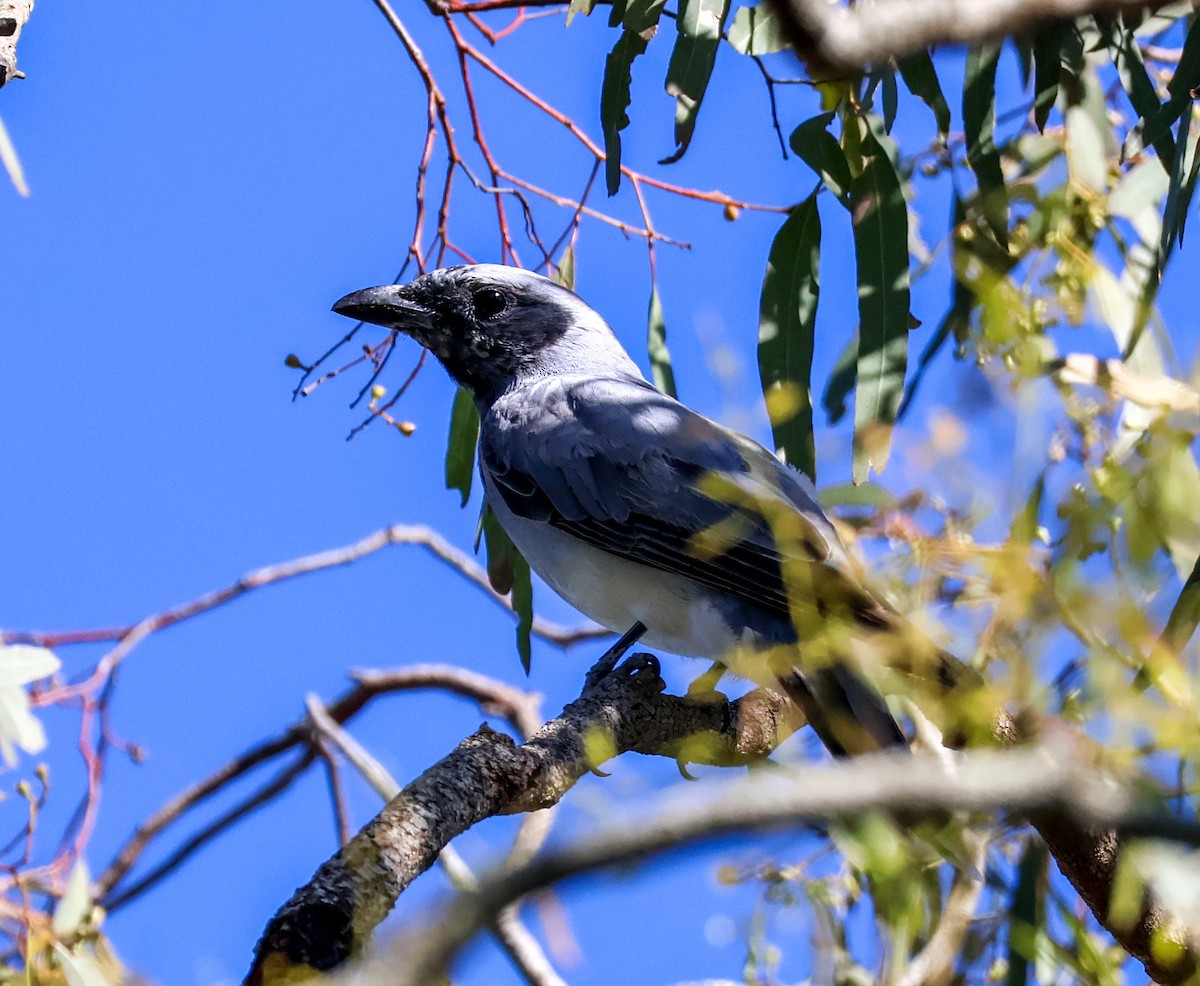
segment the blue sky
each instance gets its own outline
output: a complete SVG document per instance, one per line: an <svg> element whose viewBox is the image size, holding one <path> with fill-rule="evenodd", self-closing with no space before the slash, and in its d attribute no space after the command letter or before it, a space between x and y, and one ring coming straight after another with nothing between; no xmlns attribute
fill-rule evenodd
<svg viewBox="0 0 1200 986"><path fill-rule="evenodd" d="M347 328L328 306L349 290L390 280L400 265L412 222L412 174L424 131L424 92L398 44L371 4L187 4L129 3L118 18L98 5L39 4L21 42L21 65L30 77L0 92L0 113L19 151L33 195L23 200L0 181L5 258L0 280L3 466L0 472L0 627L60 630L122 624L229 583L246 570L348 543L392 522L426 523L469 548L479 506L442 491L441 468L452 385L432 363L395 412L419 426L410 439L378 426L346 443L361 414L346 407L363 380L351 374L296 402L286 354L314 357ZM337 695L350 668L445 660L519 681L510 619L417 549L393 548L352 567L269 588L143 643L121 671L112 727L148 752L140 766L113 754L89 865L97 872L134 825L181 788L301 715L305 694ZM177 985L237 981L266 919L336 846L322 775L313 771L285 797L218 841L150 894L114 915L106 926L127 963L157 981ZM733 843L638 872L580 882L562 895L586 960L564 970L571 983L660 982L739 974L753 894L716 887L716 865L756 854ZM659 274L681 398L765 439L754 373L757 297L776 215L723 220L719 207L651 197L660 229L695 244L689 252L659 247ZM781 205L807 196L815 179L799 161L782 161L770 129L765 90L752 65L723 50L690 154L670 169L653 164L671 150L672 103L660 90L668 46L657 43L635 69L633 122L625 137L626 161L669 180ZM496 57L598 137L597 94L610 33L600 20L527 24ZM402 781L416 775L477 726L480 713L444 696L386 699L364 716L356 733ZM578 253L578 288L641 359L649 285L643 247L595 224L585 226ZM585 182L588 159L507 94L486 86L482 99L497 150L511 170L572 194ZM817 371L821 379L857 320L849 231L828 202ZM674 765L627 758L606 781L587 777L568 800L559 835L676 777ZM44 852L81 782L72 712L48 715L53 785ZM535 643L531 683L552 713L575 694L595 647L564 653ZM498 259L488 203L464 190L455 208L459 241L479 260ZM961 402L970 367L942 368L910 418L918 433L934 407ZM949 294L944 270L922 281L914 295L919 347L939 320ZM437 25L411 4L403 11L448 87L455 68ZM843 428L818 434L825 483L848 480L847 432ZM502 959L481 945L467 963L461 982L515 982ZM468 833L462 851L482 862L503 847L507 821ZM948 191L925 182L918 206L927 229L942 228ZM916 110L902 117L901 145L911 152L933 137L932 118ZM902 428L887 481L903 489L924 477L903 455L912 433ZM808 925L789 917L785 971L800 975ZM780 95L792 123L816 109L812 94L795 86ZM399 912L411 913L444 885L431 874L404 896ZM61 651L68 675L86 670L102 651L81 646ZM578 620L542 586L534 597L541 613L566 624ZM23 815L14 798L0 804L0 823L16 831ZM783 857L807 847L805 839L776 839L769 848ZM373 797L355 786L357 821L370 817ZM697 669L672 661L666 673L679 686ZM1021 468L1011 457L979 467L1002 475ZM613 206L632 219L637 209L627 187ZM1168 324L1183 296L1167 292ZM395 357L405 369L417 355L412 346Z"/></svg>

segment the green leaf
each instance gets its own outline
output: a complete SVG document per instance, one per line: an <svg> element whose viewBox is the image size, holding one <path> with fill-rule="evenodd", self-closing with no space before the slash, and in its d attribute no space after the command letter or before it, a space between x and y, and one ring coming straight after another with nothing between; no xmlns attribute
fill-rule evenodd
<svg viewBox="0 0 1200 986"><path fill-rule="evenodd" d="M1100 194L1107 192L1109 171L1107 150L1105 144L1106 139L1111 133L1111 126L1106 119L1098 119L1091 105L1086 102L1067 106L1064 113L1066 133L1066 150L1069 175L1074 182ZM1105 107L1100 104L1101 114Z"/></svg>
<svg viewBox="0 0 1200 986"><path fill-rule="evenodd" d="M789 46L774 6L768 3L760 3L755 6L743 6L738 9L728 32L728 42L739 54L760 56L786 50Z"/></svg>
<svg viewBox="0 0 1200 986"><path fill-rule="evenodd" d="M647 350L654 384L661 391L673 397L677 397L676 386L666 336L665 321L657 284L653 284L649 306Z"/></svg>
<svg viewBox="0 0 1200 986"><path fill-rule="evenodd" d="M1034 120L1039 132L1043 132L1058 95L1062 70L1061 51L1065 32L1070 28L1059 22L1052 22L1034 33L1032 49L1034 74L1034 93L1033 112Z"/></svg>
<svg viewBox="0 0 1200 986"><path fill-rule="evenodd" d="M815 481L816 467L811 390L811 373L816 315L819 293L819 267L821 228L816 193L792 210L771 245L760 301L758 359L761 382L771 421L775 447L779 456Z"/></svg>
<svg viewBox="0 0 1200 986"><path fill-rule="evenodd" d="M517 636L517 647L523 668L528 676L531 666L531 633L533 616L531 575L529 566L500 524L494 513L489 507L485 507L481 520L487 556L487 571L492 588L501 595L511 594L512 606L518 617Z"/></svg>
<svg viewBox="0 0 1200 986"><path fill-rule="evenodd" d="M929 366L947 340L953 336L960 345L966 342L971 312L976 300L975 294L958 274L964 268L966 260L962 255L962 244L955 232L966 219L966 208L955 189L952 198L951 230L952 270L953 274L951 303L938 328L921 353L897 414L897 421L904 417L912 402Z"/></svg>
<svg viewBox="0 0 1200 986"><path fill-rule="evenodd" d="M852 179L850 169L844 152L836 139L826 129L836 115L834 111L817 115L803 122L791 133L789 144L798 157L817 173L830 191L844 204Z"/></svg>
<svg viewBox="0 0 1200 986"><path fill-rule="evenodd" d="M1192 92L1200 83L1200 17L1193 21L1187 34L1175 72L1168 86L1168 99L1139 127L1134 129L1126 139L1122 152L1125 158L1131 157L1146 146L1153 146L1157 149L1162 138L1169 135L1170 129L1182 115L1185 120L1191 115L1183 113L1192 107Z"/></svg>
<svg viewBox="0 0 1200 986"><path fill-rule="evenodd" d="M573 291L575 286L575 253L574 244L569 244L564 252L560 261L556 264L552 278L554 282L568 289Z"/></svg>
<svg viewBox="0 0 1200 986"><path fill-rule="evenodd" d="M628 0L627 4L623 5L620 19L617 23L622 24L625 29L640 34L648 43L655 34L666 0Z"/></svg>
<svg viewBox="0 0 1200 986"><path fill-rule="evenodd" d="M884 71L881 78L881 105L884 131L890 134L895 121L898 104L898 91L895 79L895 73L889 69Z"/></svg>
<svg viewBox="0 0 1200 986"><path fill-rule="evenodd" d="M600 116L605 148L605 168L606 186L609 196L615 195L619 189L621 177L621 131L627 127L630 121L627 111L631 101L631 67L634 60L646 51L647 42L643 35L625 29L606 59L601 92Z"/></svg>
<svg viewBox="0 0 1200 986"><path fill-rule="evenodd" d="M582 13L586 16L590 15L596 4L597 0L571 0L566 15L566 25L569 26L576 15Z"/></svg>
<svg viewBox="0 0 1200 986"><path fill-rule="evenodd" d="M963 99L963 116L968 162L978 181L981 211L998 243L1007 247L1008 205L999 152L994 140L995 77L1001 47L999 43L987 43L971 49L968 54Z"/></svg>
<svg viewBox="0 0 1200 986"><path fill-rule="evenodd" d="M452 409L445 465L445 476L446 488L460 491L462 506L466 505L470 496L475 468L475 456L480 424L478 412L474 400L465 388L460 387L456 393Z"/></svg>
<svg viewBox="0 0 1200 986"><path fill-rule="evenodd" d="M1020 513L1015 518L1010 528L1009 541L1015 544L1029 545L1037 538L1039 530L1039 517L1045 494L1046 472L1042 469Z"/></svg>
<svg viewBox="0 0 1200 986"><path fill-rule="evenodd" d="M1116 24L1110 53L1123 88L1130 102L1142 121L1155 118L1161 108L1154 83L1147 72L1138 43L1132 31L1120 24ZM1164 129L1154 144L1162 168L1169 172L1174 158L1175 146L1169 129Z"/></svg>
<svg viewBox="0 0 1200 986"><path fill-rule="evenodd" d="M822 406L826 411L828 423L832 425L840 421L847 411L847 398L855 386L857 371L858 335L857 330L843 349L834 366L822 397Z"/></svg>
<svg viewBox="0 0 1200 986"><path fill-rule="evenodd" d="M939 141L944 144L948 136L951 124L951 112L942 90L930 53L926 50L900 59L898 63L899 72L908 90L916 97L923 101L932 111L936 121Z"/></svg>
<svg viewBox="0 0 1200 986"><path fill-rule="evenodd" d="M1177 243L1181 243L1186 214L1196 185L1197 163L1200 159L1200 150L1190 136L1190 112L1180 117L1176 142L1176 154L1170 170L1170 178L1165 201L1159 247L1159 271L1164 268Z"/></svg>
<svg viewBox="0 0 1200 986"><path fill-rule="evenodd" d="M894 508L898 501L896 495L877 484L869 482L858 486L848 483L836 484L822 488L818 495L819 504L827 511L837 507L847 507Z"/></svg>
<svg viewBox="0 0 1200 986"><path fill-rule="evenodd" d="M1198 558L1172 609L1160 639L1161 645L1167 648L1171 654L1179 655L1193 635L1200 620L1200 558Z"/></svg>
<svg viewBox="0 0 1200 986"><path fill-rule="evenodd" d="M1030 839L1019 864L1017 879L1009 908L1010 928L1008 947L1008 965L1007 986L1025 986L1029 978L1028 963L1037 954L1036 940L1044 922L1045 907L1047 851L1043 843L1036 839Z"/></svg>
<svg viewBox="0 0 1200 986"><path fill-rule="evenodd" d="M907 355L910 309L908 237L908 216L900 177L885 146L891 141L880 130L878 118L867 116L868 130L863 142L866 166L850 186L859 297L859 330L855 394L855 430L851 479L857 484L866 480L872 467L879 473L887 465L891 432L903 394Z"/></svg>
<svg viewBox="0 0 1200 986"><path fill-rule="evenodd" d="M666 80L666 92L676 99L675 139L676 150L659 163L666 164L678 161L686 151L693 136L696 118L715 63L718 47L729 10L729 0L680 0L676 23L678 33L669 64Z"/></svg>

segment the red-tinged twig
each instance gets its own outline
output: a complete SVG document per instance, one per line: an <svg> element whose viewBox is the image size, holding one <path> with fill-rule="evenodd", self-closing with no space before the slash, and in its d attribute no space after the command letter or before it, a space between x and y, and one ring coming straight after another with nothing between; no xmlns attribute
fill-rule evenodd
<svg viewBox="0 0 1200 986"><path fill-rule="evenodd" d="M477 48L464 41L463 51L503 83L552 119L566 128L588 151L601 160L606 160L606 153L578 125L573 119L548 103L509 74ZM620 171L628 178L642 182L648 186L686 198L703 201L744 210L786 213L790 207L760 204L741 201L719 191L704 191L659 180L635 171L623 164Z"/></svg>
<svg viewBox="0 0 1200 986"><path fill-rule="evenodd" d="M445 15L481 13L491 11L507 9L522 9L532 7L548 7L565 9L570 5L562 0L448 0L438 5L440 12Z"/></svg>
<svg viewBox="0 0 1200 986"><path fill-rule="evenodd" d="M467 50L472 48L463 36L452 19L445 16L443 22L456 48L461 78L474 138L492 178L492 186L499 186L499 169L484 136L467 61ZM520 265L509 228L502 195L493 194L500 237L500 255L502 264L511 256L514 264Z"/></svg>

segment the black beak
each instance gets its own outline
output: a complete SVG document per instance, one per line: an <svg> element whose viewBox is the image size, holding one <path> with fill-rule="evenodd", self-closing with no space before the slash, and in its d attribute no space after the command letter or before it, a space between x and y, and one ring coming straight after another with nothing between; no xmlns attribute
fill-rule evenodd
<svg viewBox="0 0 1200 986"><path fill-rule="evenodd" d="M333 304L332 311L352 319L395 329L408 333L432 328L433 311L407 298L403 285L387 285L364 289L347 295Z"/></svg>

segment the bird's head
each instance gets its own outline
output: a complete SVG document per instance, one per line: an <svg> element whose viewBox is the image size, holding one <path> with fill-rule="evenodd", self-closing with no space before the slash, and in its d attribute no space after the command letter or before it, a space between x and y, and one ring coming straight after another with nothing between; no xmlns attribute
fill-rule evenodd
<svg viewBox="0 0 1200 986"><path fill-rule="evenodd" d="M406 284L369 288L347 295L333 305L333 311L350 318L384 326L409 335L433 353L457 382L468 388L481 404L487 405L517 380L550 374L615 360L634 367L605 322L573 292L538 274L514 267L485 264L437 269Z"/></svg>

